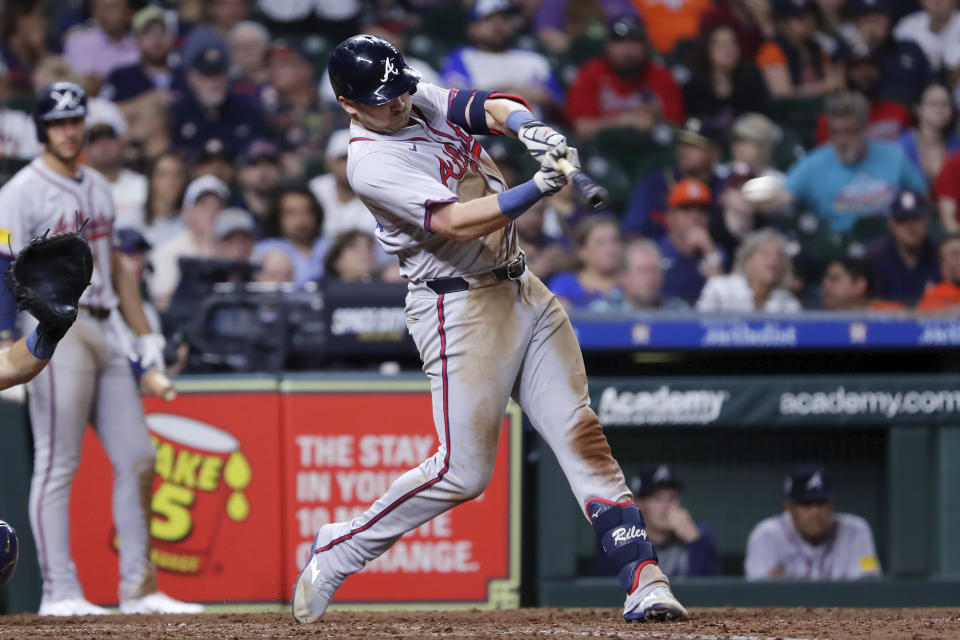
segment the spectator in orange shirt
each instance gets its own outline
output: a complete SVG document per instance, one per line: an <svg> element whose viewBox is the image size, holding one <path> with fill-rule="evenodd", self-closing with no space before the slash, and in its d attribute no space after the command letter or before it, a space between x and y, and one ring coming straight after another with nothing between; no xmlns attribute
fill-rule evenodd
<svg viewBox="0 0 960 640"><path fill-rule="evenodd" d="M757 65L762 71L772 97L790 97L823 95L842 87L843 79L838 69L834 68L828 57L817 42L814 35L816 26L812 0L774 0L774 15L776 19L775 35L761 47L757 55Z"/></svg>
<svg viewBox="0 0 960 640"><path fill-rule="evenodd" d="M939 311L960 307L960 233L953 233L942 242L940 248L940 268L943 281L927 289L917 305L917 309L923 311Z"/></svg>
<svg viewBox="0 0 960 640"><path fill-rule="evenodd" d="M903 309L903 305L898 303L873 300L873 280L869 265L862 259L850 257L836 259L830 262L824 275L822 283L823 309L833 311L894 311Z"/></svg>
<svg viewBox="0 0 960 640"><path fill-rule="evenodd" d="M587 139L604 129L629 127L646 132L663 120L679 126L685 119L684 102L679 88L668 69L651 60L649 43L643 23L633 16L627 15L614 20L611 24L604 54L587 62L579 71L567 93L566 118L573 126L577 137Z"/></svg>
<svg viewBox="0 0 960 640"><path fill-rule="evenodd" d="M960 231L960 197L960 151L956 151L947 157L933 185L932 192L937 204L940 219L945 229L951 233Z"/></svg>
<svg viewBox="0 0 960 640"><path fill-rule="evenodd" d="M661 0L631 0L645 24L657 26L650 33L650 42L661 54L668 55L673 51L678 41L697 37L701 18L713 5L713 0L672 0L668 2Z"/></svg>

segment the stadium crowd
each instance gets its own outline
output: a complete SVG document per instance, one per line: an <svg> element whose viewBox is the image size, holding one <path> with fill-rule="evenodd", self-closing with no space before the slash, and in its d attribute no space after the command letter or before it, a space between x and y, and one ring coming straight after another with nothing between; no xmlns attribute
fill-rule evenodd
<svg viewBox="0 0 960 640"><path fill-rule="evenodd" d="M39 152L29 111L35 91L54 80L78 81L92 95L84 162L105 174L113 189L118 243L158 311L194 306L205 294L198 273L307 291L328 282L399 281L395 262L374 241L375 220L350 190L346 174L349 123L324 73L329 51L344 37L364 31L392 40L430 83L520 93L547 122L558 123L580 149L587 171L610 189L612 208L600 216L583 211L569 187L519 218L516 225L530 266L571 309L794 313L803 309L936 311L960 305L960 140L956 106L960 98L960 15L956 0L488 0L449 2L438 0L170 0L150 3L133 0L3 0L0 24L0 166L7 177ZM490 138L483 143L514 185L535 168L517 143ZM784 187L765 202L745 196L744 183L765 175Z"/></svg>

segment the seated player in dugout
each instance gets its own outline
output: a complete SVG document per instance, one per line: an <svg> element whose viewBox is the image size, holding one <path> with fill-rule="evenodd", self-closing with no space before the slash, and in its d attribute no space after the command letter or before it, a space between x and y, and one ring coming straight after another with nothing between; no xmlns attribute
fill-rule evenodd
<svg viewBox="0 0 960 640"><path fill-rule="evenodd" d="M882 575L870 526L864 518L852 514L835 512L834 492L831 478L826 469L819 466L803 466L795 469L784 481L784 512L766 519L755 526L748 539L745 561L745 572L747 580L852 580L878 577Z"/></svg>
<svg viewBox="0 0 960 640"><path fill-rule="evenodd" d="M342 41L333 51L328 68L340 105L352 118L347 170L350 186L377 219L375 237L387 253L398 256L400 274L407 279L406 321L431 383L434 419L439 445L435 454L397 479L369 509L350 522L328 522L319 529L294 588L292 611L299 623L319 620L342 582L388 550L401 536L452 508L482 494L492 474L503 417L510 398L515 399L553 451L589 524L594 528L626 594L623 614L626 621L686 619L687 612L673 595L645 529L644 522L590 403L584 364L572 325L558 300L526 266L514 221L544 197L558 192L567 181L556 165L562 157L578 168L578 156L558 131L534 118L522 97L469 89L449 90L425 83L392 44L367 34ZM516 136L541 166L529 181L510 188L474 135Z"/></svg>

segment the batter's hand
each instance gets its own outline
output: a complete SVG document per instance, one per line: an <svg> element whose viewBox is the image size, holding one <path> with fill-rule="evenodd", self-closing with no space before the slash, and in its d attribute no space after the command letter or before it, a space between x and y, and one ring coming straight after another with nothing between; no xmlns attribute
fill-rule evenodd
<svg viewBox="0 0 960 640"><path fill-rule="evenodd" d="M155 369L161 372L165 370L165 362L163 354L165 344L165 338L159 334L146 334L136 338L136 351L140 359L140 365L143 370Z"/></svg>
<svg viewBox="0 0 960 640"><path fill-rule="evenodd" d="M525 145L532 156L539 160L548 152L560 146L566 147L566 137L554 129L537 120L532 120L520 126L517 133L518 137Z"/></svg>
<svg viewBox="0 0 960 640"><path fill-rule="evenodd" d="M543 156L540 170L535 174L533 179L540 191L542 195L552 195L560 191L567 182L566 178L562 172L556 168L553 154L562 151L556 158L567 154L568 150L565 143L560 148Z"/></svg>

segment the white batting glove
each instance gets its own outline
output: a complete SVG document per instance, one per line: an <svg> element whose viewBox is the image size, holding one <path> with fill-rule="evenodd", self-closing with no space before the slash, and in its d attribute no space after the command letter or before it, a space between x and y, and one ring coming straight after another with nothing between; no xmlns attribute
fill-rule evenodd
<svg viewBox="0 0 960 640"><path fill-rule="evenodd" d="M561 145L566 146L566 137L554 129L537 120L531 120L520 126L517 133L519 140L523 142L532 156L539 160L548 152Z"/></svg>
<svg viewBox="0 0 960 640"><path fill-rule="evenodd" d="M154 333L138 336L136 340L136 351L140 359L140 365L144 370L155 369L161 372L165 370L165 362L163 353L166 342L162 335Z"/></svg>
<svg viewBox="0 0 960 640"><path fill-rule="evenodd" d="M556 152L551 152L542 157L540 170L534 175L533 179L542 194L546 196L556 194L567 182L565 175L555 166L556 159L552 155ZM561 156L567 152L566 144L564 143L562 147L563 152Z"/></svg>

